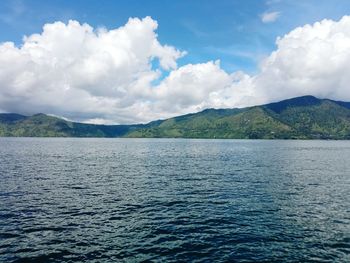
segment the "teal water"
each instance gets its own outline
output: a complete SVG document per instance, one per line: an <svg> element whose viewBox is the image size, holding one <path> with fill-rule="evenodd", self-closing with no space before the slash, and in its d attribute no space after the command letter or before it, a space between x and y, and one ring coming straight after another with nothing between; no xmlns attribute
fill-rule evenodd
<svg viewBox="0 0 350 263"><path fill-rule="evenodd" d="M0 138L0 262L350 262L350 141L290 141L145 139Z"/></svg>

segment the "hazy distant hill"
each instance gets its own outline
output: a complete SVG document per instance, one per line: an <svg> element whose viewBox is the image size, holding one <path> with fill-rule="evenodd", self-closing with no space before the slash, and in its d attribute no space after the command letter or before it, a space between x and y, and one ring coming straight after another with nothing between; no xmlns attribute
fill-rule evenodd
<svg viewBox="0 0 350 263"><path fill-rule="evenodd" d="M31 116L26 116L10 113L12 114L0 114L0 136L11 136L34 137L120 137L138 127L147 127L143 125L98 125L78 123L71 122L55 117L42 114L38 114Z"/></svg>
<svg viewBox="0 0 350 263"><path fill-rule="evenodd" d="M76 123L43 114L38 114L31 116L25 116L17 114L0 114L0 136L61 137L171 137L194 138L233 138L272 139L276 138L287 139L350 139L350 103L334 101L326 99L320 99L310 96L305 96L270 104L239 109L208 109L201 112L153 122L143 125L99 125Z"/></svg>

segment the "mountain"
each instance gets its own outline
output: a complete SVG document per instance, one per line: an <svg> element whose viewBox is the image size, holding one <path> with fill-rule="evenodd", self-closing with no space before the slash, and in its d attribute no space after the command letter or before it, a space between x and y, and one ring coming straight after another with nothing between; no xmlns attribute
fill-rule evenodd
<svg viewBox="0 0 350 263"><path fill-rule="evenodd" d="M155 137L201 138L226 138L249 139L350 139L350 103L325 99L319 99L312 96L304 96L275 103L239 109L208 109L200 112L152 122L147 124L123 125L98 125L70 122L59 118L41 114L26 116L12 113L6 114L0 114L0 136L56 137L116 137L151 138Z"/></svg>
<svg viewBox="0 0 350 263"><path fill-rule="evenodd" d="M318 99L312 96L305 96L274 103L240 109L208 109L198 113L186 115L168 119L154 127L137 129L129 132L126 136L131 137L173 137L196 138L229 138L252 139L350 139L350 103L346 102L333 101L328 99Z"/></svg>
<svg viewBox="0 0 350 263"><path fill-rule="evenodd" d="M77 123L68 121L55 117L46 115L41 113L30 116L26 116L10 113L8 114L4 113L0 115L0 136L32 137L121 137L135 129L151 127L153 123L146 125L100 125Z"/></svg>

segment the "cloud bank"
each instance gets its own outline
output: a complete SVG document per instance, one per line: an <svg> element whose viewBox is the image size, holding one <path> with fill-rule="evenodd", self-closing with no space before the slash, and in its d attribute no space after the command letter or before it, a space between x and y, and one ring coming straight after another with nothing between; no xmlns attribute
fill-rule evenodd
<svg viewBox="0 0 350 263"><path fill-rule="evenodd" d="M253 77L241 72L228 73L221 68L219 61L210 61L198 64L188 64L177 68L177 60L187 53L172 46L161 44L156 33L157 22L149 17L141 19L131 18L124 26L110 30L103 28L94 29L87 24L71 21L66 24L59 22L44 25L42 33L24 37L22 46L17 46L11 42L0 43L0 110L6 112L15 112L26 114L41 112L66 117L73 120L100 123L128 123L143 122L201 110L209 107L224 108L249 106L304 95L313 95L319 97L350 101L350 69L350 16L345 16L339 21L326 20L297 28L276 41L277 49L261 62L259 73Z"/></svg>

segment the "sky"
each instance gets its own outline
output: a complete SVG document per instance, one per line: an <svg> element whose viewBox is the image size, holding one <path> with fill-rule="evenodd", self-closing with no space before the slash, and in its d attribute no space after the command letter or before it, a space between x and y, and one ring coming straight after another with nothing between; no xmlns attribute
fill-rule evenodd
<svg viewBox="0 0 350 263"><path fill-rule="evenodd" d="M58 116L75 121L112 124L146 122L202 110L206 108L227 108L242 107L266 103L303 95L313 95L318 97L350 101L350 91L348 87L350 76L350 2L346 0L250 0L242 1L172 0L125 1L111 0L53 0L49 1L29 0L1 0L0 8L0 112L13 112L30 115L41 112Z"/></svg>

